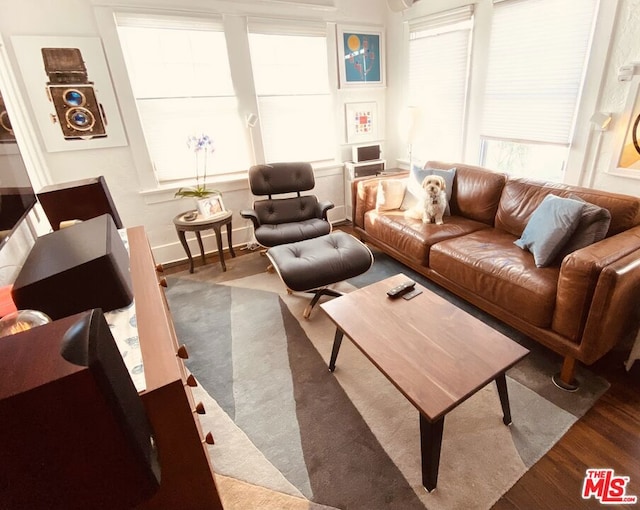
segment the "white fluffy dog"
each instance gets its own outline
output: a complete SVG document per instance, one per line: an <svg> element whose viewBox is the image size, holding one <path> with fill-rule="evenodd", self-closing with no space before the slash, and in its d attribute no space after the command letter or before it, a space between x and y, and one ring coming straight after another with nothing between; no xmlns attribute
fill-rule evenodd
<svg viewBox="0 0 640 510"><path fill-rule="evenodd" d="M446 209L447 202L446 191L446 184L443 177L436 175L428 175L423 181L421 185L425 192L422 216L423 223L432 223L434 219L437 225L443 224L443 216Z"/></svg>

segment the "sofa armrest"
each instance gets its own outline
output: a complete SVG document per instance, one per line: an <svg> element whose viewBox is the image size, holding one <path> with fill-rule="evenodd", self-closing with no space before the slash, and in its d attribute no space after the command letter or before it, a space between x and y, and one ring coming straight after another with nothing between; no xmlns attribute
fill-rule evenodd
<svg viewBox="0 0 640 510"><path fill-rule="evenodd" d="M593 316L605 317L609 314L619 316L618 311L613 309L611 303L605 301L597 305L603 309L596 311L594 297L597 291L600 295L611 293L617 295L618 290L627 284L623 281L627 276L616 279L610 275L628 271L626 259L640 258L640 225L633 228L572 253L563 260L559 276L555 311L553 320L552 329L577 343L593 335L584 328L594 328ZM621 338L611 335L611 338L595 340L614 344ZM634 270L627 277L633 280L640 277ZM640 292L640 281L636 281L635 285ZM590 351L591 347L587 346L583 348Z"/></svg>
<svg viewBox="0 0 640 510"><path fill-rule="evenodd" d="M368 211L376 208L376 204L378 184L381 180L388 179L402 179L408 176L408 172L400 172L392 174L376 177L365 177L352 181L351 185L352 199L352 222L355 227L364 228L364 214Z"/></svg>
<svg viewBox="0 0 640 510"><path fill-rule="evenodd" d="M581 356L584 362L589 364L597 360L617 344L622 341L636 336L638 330L640 315L640 250L636 250L604 268L598 281L587 320L581 344Z"/></svg>

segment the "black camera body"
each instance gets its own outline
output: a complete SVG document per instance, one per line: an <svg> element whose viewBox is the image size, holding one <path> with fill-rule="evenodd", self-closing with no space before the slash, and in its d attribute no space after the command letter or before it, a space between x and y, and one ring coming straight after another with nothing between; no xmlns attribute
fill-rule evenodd
<svg viewBox="0 0 640 510"><path fill-rule="evenodd" d="M50 80L46 86L49 99L54 105L57 116L52 116L53 122L57 121L61 128L65 139L89 139L107 136L106 127L107 123L103 108L97 99L93 82L89 81L86 67L79 48L41 48L45 70Z"/></svg>
<svg viewBox="0 0 640 510"><path fill-rule="evenodd" d="M13 130L6 108L4 101L0 94L0 143L15 143L16 139Z"/></svg>

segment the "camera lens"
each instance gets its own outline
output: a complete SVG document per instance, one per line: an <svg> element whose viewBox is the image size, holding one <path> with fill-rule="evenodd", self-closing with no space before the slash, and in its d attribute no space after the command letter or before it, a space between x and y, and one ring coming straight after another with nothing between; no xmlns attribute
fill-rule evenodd
<svg viewBox="0 0 640 510"><path fill-rule="evenodd" d="M95 123L95 119L92 113L88 110L84 108L72 108L66 112L66 117L69 127L81 131L87 131L92 129Z"/></svg>
<svg viewBox="0 0 640 510"><path fill-rule="evenodd" d="M68 89L70 90L65 91L64 95L63 95L65 103L70 106L81 106L85 104L85 97L82 93L77 90L73 89Z"/></svg>

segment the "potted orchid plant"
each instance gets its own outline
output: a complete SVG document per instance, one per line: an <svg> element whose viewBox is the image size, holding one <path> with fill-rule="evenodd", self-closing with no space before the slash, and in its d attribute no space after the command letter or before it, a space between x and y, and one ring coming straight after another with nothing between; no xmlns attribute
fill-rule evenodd
<svg viewBox="0 0 640 510"><path fill-rule="evenodd" d="M204 133L199 136L190 135L187 139L187 146L195 153L196 167L196 183L195 187L182 187L177 190L174 197L193 197L198 199L207 197L216 194L221 195L219 190L207 188L207 162L208 154L215 152L215 147L212 139ZM202 182L200 179L200 169L201 165L203 170L202 175Z"/></svg>

